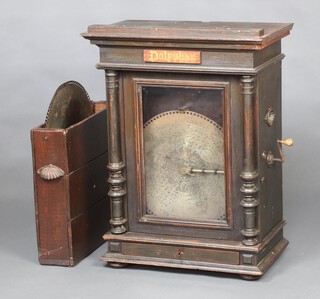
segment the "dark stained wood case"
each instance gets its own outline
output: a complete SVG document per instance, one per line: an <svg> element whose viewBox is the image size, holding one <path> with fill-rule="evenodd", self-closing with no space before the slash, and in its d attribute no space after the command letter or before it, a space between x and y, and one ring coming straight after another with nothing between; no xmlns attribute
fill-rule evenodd
<svg viewBox="0 0 320 299"><path fill-rule="evenodd" d="M105 108L82 121L64 129L46 129L42 125L31 130L31 135L33 156L36 221L39 263L48 265L73 266L105 242L101 236L110 228L107 220L110 216L106 185L107 171L106 167L107 159L107 130L106 123L107 115ZM52 164L62 169L65 173L62 177L52 180L46 180L37 175L37 169ZM96 110L101 110L101 102Z"/></svg>
<svg viewBox="0 0 320 299"><path fill-rule="evenodd" d="M219 22L141 21L130 20L108 25L91 25L82 36L99 47L100 57L97 67L105 71L108 103L109 153L108 162L111 205L111 230L103 236L108 243L108 251L100 258L114 267L120 267L126 264L136 264L206 270L240 274L249 279L258 278L275 262L289 242L283 237L282 180L282 167L279 155L278 142L282 142L281 112L281 69L284 56L281 51L281 39L290 34L293 24L289 23L239 23ZM143 88L151 86L165 88L178 87L207 87L224 91L225 143L226 161L225 165L228 226L213 226L205 222L191 223L158 218L144 217L145 209L143 134L142 120L145 112L137 103L143 99ZM170 109L157 99L156 104L145 114L153 116L155 110L159 113Z"/></svg>

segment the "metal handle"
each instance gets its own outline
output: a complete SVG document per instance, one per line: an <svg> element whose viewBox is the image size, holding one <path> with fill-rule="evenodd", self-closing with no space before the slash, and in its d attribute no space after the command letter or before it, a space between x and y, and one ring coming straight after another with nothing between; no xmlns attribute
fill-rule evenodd
<svg viewBox="0 0 320 299"><path fill-rule="evenodd" d="M224 172L223 170L219 170L203 169L199 169L184 167L182 167L181 171L183 174L187 174L194 177L195 173L213 174L215 175L220 174L224 174Z"/></svg>
<svg viewBox="0 0 320 299"><path fill-rule="evenodd" d="M262 158L266 160L266 162L269 167L275 162L277 162L284 163L285 159L281 145L283 144L290 147L294 145L294 143L293 139L289 138L288 139L282 140L277 140L279 154L280 156L280 158L275 158L272 152L270 150L267 154L265 151L262 153Z"/></svg>
<svg viewBox="0 0 320 299"><path fill-rule="evenodd" d="M65 172L60 168L52 164L50 164L40 168L37 172L39 176L43 179L47 180L51 180L56 179L60 177L64 176Z"/></svg>

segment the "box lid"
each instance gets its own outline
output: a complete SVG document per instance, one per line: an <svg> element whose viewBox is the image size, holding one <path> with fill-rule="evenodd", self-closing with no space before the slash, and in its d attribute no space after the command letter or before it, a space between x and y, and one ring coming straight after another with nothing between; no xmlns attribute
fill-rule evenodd
<svg viewBox="0 0 320 299"><path fill-rule="evenodd" d="M87 32L82 34L82 36L93 41L93 43L99 44L103 41L160 42L164 43L166 42L187 43L208 44L215 45L215 48L227 48L259 50L279 40L289 34L293 26L293 23L259 23L237 22L209 22L187 21L158 21L136 20L128 20L108 25L90 25Z"/></svg>

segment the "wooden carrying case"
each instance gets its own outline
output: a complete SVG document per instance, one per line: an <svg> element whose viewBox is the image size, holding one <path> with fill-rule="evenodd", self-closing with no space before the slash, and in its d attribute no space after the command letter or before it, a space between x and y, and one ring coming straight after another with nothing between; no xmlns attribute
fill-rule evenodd
<svg viewBox="0 0 320 299"><path fill-rule="evenodd" d="M96 113L65 129L47 129L42 125L31 130L31 138L33 155L34 187L38 249L39 263L48 265L73 266L101 245L104 241L102 236L109 228L108 220L110 216L106 185L107 173L107 133L106 120L107 116L106 109L106 105L102 103L96 103ZM45 179L40 176L39 171L46 168L59 170L60 177L53 179Z"/></svg>

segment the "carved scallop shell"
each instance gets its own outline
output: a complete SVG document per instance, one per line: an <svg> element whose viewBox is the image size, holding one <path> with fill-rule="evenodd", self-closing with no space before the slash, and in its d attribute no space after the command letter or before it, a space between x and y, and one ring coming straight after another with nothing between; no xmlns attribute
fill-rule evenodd
<svg viewBox="0 0 320 299"><path fill-rule="evenodd" d="M50 164L40 168L37 172L41 178L47 180L51 180L56 179L63 176L65 173L62 169L54 165Z"/></svg>

